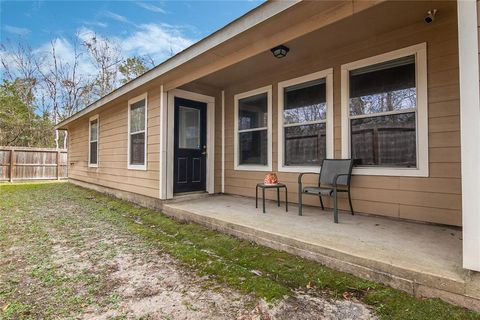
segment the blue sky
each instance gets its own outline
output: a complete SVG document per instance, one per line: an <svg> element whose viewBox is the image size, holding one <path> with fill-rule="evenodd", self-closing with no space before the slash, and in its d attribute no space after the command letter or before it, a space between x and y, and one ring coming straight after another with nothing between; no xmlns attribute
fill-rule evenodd
<svg viewBox="0 0 480 320"><path fill-rule="evenodd" d="M177 52L196 41L201 39L259 5L262 1L75 1L8 1L0 0L0 41L10 40L14 42L23 41L27 43L34 49L45 47L54 39L59 39L59 52L63 52L68 55L69 46L76 37L82 39L82 35L94 33L100 36L113 38L121 43L126 55L147 55L152 56L157 64L168 57L168 50Z"/></svg>

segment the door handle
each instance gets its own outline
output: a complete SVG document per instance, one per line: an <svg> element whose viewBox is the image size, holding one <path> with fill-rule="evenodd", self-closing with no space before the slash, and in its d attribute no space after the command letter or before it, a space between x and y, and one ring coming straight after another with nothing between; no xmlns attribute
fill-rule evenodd
<svg viewBox="0 0 480 320"><path fill-rule="evenodd" d="M207 151L206 146L205 144L203 147L202 155L207 155Z"/></svg>

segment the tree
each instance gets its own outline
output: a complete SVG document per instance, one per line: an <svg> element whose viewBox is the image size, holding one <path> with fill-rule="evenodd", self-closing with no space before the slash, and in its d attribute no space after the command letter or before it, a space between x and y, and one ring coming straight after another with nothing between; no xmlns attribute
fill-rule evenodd
<svg viewBox="0 0 480 320"><path fill-rule="evenodd" d="M79 74L79 61L84 53L79 50L77 41L73 40L73 56L70 62L58 56L56 48L58 39L52 41L48 52L44 52L39 62L38 69L41 76L41 80L40 85L42 88L40 96L41 105L49 110L52 117L53 122L56 123L72 115L94 100L93 94L94 80L84 75ZM66 148L67 138L67 132L60 133L56 130L55 135L55 146L59 148L59 140L63 135L63 147Z"/></svg>
<svg viewBox="0 0 480 320"><path fill-rule="evenodd" d="M66 147L66 132L54 132L54 125L74 114L115 89L121 84L125 83L141 75L155 64L150 56L125 58L121 52L120 46L112 39L101 37L92 32L87 31L69 40L58 38L36 50L21 41L14 43L7 40L0 44L0 72L2 84L2 122L2 143L8 143L12 140L19 145L41 145L58 148L63 137L63 147ZM24 138L26 133L31 134L31 139ZM7 133L11 127L12 137ZM45 130L52 130L48 134ZM31 140L38 139L38 143ZM17 126L27 126L22 128Z"/></svg>
<svg viewBox="0 0 480 320"><path fill-rule="evenodd" d="M53 129L53 124L47 114L40 116L35 114L34 110L25 103L22 98L22 93L17 89L25 83L21 78L13 83L5 79L0 86L0 145L9 146L24 146L29 147L33 146L42 147L50 147L54 140Z"/></svg>
<svg viewBox="0 0 480 320"><path fill-rule="evenodd" d="M85 35L83 43L87 53L90 57L92 63L97 71L93 88L94 94L99 98L103 97L115 89L118 85L118 65L124 60L120 50L119 45L112 40L105 38L98 37L95 33Z"/></svg>
<svg viewBox="0 0 480 320"><path fill-rule="evenodd" d="M122 84L124 84L132 80L145 73L148 69L146 65L146 59L136 56L126 59L119 67L119 72L124 77L120 80Z"/></svg>

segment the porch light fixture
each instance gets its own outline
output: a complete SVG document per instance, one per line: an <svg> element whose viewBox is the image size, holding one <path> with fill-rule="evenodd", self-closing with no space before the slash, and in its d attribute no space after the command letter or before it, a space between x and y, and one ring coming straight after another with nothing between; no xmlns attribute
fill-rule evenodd
<svg viewBox="0 0 480 320"><path fill-rule="evenodd" d="M435 16L437 12L437 9L432 9L427 12L427 16L424 19L424 21L428 24L432 23L435 19Z"/></svg>
<svg viewBox="0 0 480 320"><path fill-rule="evenodd" d="M279 46L272 48L271 51L273 53L274 57L279 58L279 59L285 57L289 51L289 48L283 45L279 45Z"/></svg>

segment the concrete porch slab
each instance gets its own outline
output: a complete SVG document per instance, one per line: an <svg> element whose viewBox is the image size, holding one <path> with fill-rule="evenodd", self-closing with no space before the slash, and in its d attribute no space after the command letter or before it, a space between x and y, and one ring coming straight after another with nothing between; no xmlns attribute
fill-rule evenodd
<svg viewBox="0 0 480 320"><path fill-rule="evenodd" d="M480 282L468 271L462 268L462 235L461 230L444 226L430 225L373 216L359 215L352 216L343 212L339 216L340 224L334 224L331 211L323 211L318 208L305 206L303 216L298 216L296 205L289 205L289 212L285 212L284 203L280 208L272 201L267 202L267 211L264 215L261 208L255 209L255 199L240 196L216 195L210 197L163 204L163 212L177 219L195 222L220 231L276 249L282 250L314 260L338 270L347 272L397 288L418 296L437 297L474 310L480 310Z"/></svg>

